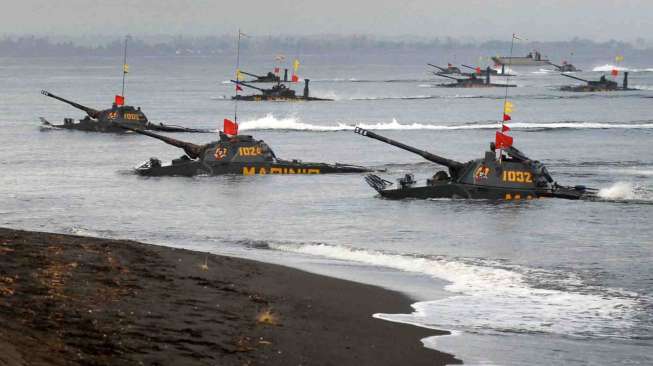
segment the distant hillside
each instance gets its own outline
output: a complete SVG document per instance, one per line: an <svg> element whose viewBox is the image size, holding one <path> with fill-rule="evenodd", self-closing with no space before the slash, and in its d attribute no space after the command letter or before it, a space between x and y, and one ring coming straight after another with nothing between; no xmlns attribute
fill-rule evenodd
<svg viewBox="0 0 653 366"><path fill-rule="evenodd" d="M399 39L386 39L369 36L306 36L302 37L270 36L259 36L244 38L241 44L243 52L267 54L283 53L294 54L349 54L354 52L367 54L414 53L439 55L443 58L458 58L458 61L499 54L507 54L510 47L510 42L497 40L482 42L462 41L449 38L419 39L406 37ZM122 39L118 38L97 45L89 45L88 38L78 40L50 38L31 36L6 36L0 40L0 57L113 56L121 55L122 49ZM577 38L564 42L517 42L514 55L523 55L536 48L556 62L571 57L575 60L594 58L598 55L604 58L611 58L617 55L622 55L626 58L642 60L653 59L653 47L643 42L633 44L620 41L598 42ZM199 55L226 55L234 53L235 42L233 35L204 37L162 36L131 39L129 50L130 55L146 56Z"/></svg>

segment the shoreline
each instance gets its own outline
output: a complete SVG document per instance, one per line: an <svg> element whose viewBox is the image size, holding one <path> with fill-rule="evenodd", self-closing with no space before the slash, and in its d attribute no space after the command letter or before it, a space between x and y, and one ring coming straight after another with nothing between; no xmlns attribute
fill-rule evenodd
<svg viewBox="0 0 653 366"><path fill-rule="evenodd" d="M440 365L461 363L455 356L423 347L420 340L426 337L450 333L374 318L374 313L403 313L411 311L411 299L400 293L373 286L318 275L287 267L244 259L123 240L116 240L0 228L0 320L4 326L0 331L0 364L11 366L88 364L99 365L137 364L156 365L256 365L260 364L273 365Z"/></svg>

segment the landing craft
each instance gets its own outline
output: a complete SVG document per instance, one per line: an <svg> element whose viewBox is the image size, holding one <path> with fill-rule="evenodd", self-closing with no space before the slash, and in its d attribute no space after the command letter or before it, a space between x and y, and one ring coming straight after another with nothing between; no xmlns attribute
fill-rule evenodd
<svg viewBox="0 0 653 366"><path fill-rule="evenodd" d="M336 163L332 164L308 162L303 162L299 160L286 160L277 158L273 151L264 141L255 139L251 136L247 135L228 135L220 131L220 140L201 145L197 145L147 131L134 129L124 126L123 128L158 139L168 144L183 149L186 155L174 160L169 164L163 165L159 159L153 158L136 168L136 173L145 176L185 176L233 174L237 175L298 174L354 173L371 172L368 168L353 165Z"/></svg>
<svg viewBox="0 0 653 366"><path fill-rule="evenodd" d="M619 87L618 83L614 81L607 79L605 75L602 75L598 81L592 81L584 79L574 76L566 74L560 74L563 76L581 81L586 83L586 85L582 85L564 86L560 88L561 91L582 92L598 92L621 91L636 90L628 87L628 72L624 72L623 82L622 87Z"/></svg>
<svg viewBox="0 0 653 366"><path fill-rule="evenodd" d="M238 86L242 86L260 91L262 94L242 95L238 94L231 98L235 100L254 101L330 101L333 99L330 99L311 97L309 91L309 79L305 79L305 83L304 90L302 95L296 95L295 90L288 88L284 83L278 83L271 88L267 89L254 86L242 81L231 80L231 82L236 84Z"/></svg>
<svg viewBox="0 0 653 366"><path fill-rule="evenodd" d="M51 123L44 118L40 118L44 126L65 129L93 132L123 133L126 131L121 127L128 127L133 130L152 130L170 132L190 132L207 133L212 131L205 129L194 129L160 123L156 124L149 121L146 116L139 107L113 104L112 108L103 110L94 109L63 98L42 89L41 94L51 98L59 100L85 112L87 115L82 119L76 121L72 118L65 118L63 124L57 125Z"/></svg>
<svg viewBox="0 0 653 366"><path fill-rule="evenodd" d="M441 70L437 73L442 74L448 74L446 75L455 74L461 74L461 70L457 67L456 67L449 63L446 68L441 67L430 63L427 63L427 65Z"/></svg>
<svg viewBox="0 0 653 366"><path fill-rule="evenodd" d="M485 75L485 78L479 78L474 74L470 74L470 76L466 78L458 78L446 75L439 73L434 73L435 75L451 79L455 81L455 83L438 84L437 87L462 88L478 88L501 87L517 87L513 84L501 84L491 83L490 78L490 67L487 67Z"/></svg>
<svg viewBox="0 0 653 366"><path fill-rule="evenodd" d="M538 161L529 159L522 152L511 146L501 150L502 154L501 158L497 159L493 142L483 158L464 163L442 157L382 136L367 130L356 127L354 133L381 141L419 155L427 160L448 168L448 172L443 170L436 173L422 185L418 185L411 173L397 180L397 185L374 174L366 176L366 182L384 198L394 199L415 198L423 199L436 198L451 198L525 200L546 197L573 199L592 197L596 196L596 190L582 186L562 186L555 182L543 164Z"/></svg>
<svg viewBox="0 0 653 366"><path fill-rule="evenodd" d="M542 56L540 52L536 51L532 51L526 57L514 57L512 56L508 57L496 56L491 58L495 64L501 65L522 66L545 66L550 64L550 60Z"/></svg>

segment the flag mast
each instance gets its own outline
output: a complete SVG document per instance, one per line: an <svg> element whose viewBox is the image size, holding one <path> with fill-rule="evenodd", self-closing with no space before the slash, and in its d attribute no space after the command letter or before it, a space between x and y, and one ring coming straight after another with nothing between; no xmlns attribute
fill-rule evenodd
<svg viewBox="0 0 653 366"><path fill-rule="evenodd" d="M505 125L506 121L511 119L510 113L512 113L512 103L508 102L507 98L508 96L508 88L510 77L510 73L506 77L506 84L504 96L504 100L501 119L501 131L496 133L495 144L499 151L499 162L503 161L501 151L504 144L507 139L512 143L512 138L503 134L511 129ZM510 54L508 60L508 69L510 70L512 63L513 52L515 39L520 39L513 32L511 40ZM501 144L498 143L498 138L501 137Z"/></svg>

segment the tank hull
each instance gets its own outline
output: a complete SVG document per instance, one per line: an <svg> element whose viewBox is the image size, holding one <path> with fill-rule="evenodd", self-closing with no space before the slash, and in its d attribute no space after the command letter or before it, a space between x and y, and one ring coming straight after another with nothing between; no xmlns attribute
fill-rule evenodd
<svg viewBox="0 0 653 366"><path fill-rule="evenodd" d="M515 87L518 85L511 84L505 85L507 84L502 84L488 83L490 84L482 83L469 83L463 82L461 83L454 83L438 84L437 87L454 88L489 88L504 87L502 88L509 87Z"/></svg>
<svg viewBox="0 0 653 366"><path fill-rule="evenodd" d="M239 95L231 98L235 100L248 101L332 101L333 99L310 97L297 96L295 97L282 96L264 95Z"/></svg>
<svg viewBox="0 0 653 366"><path fill-rule="evenodd" d="M572 187L558 187L554 189L520 188L495 187L482 185L475 185L446 182L436 182L432 184L423 186L380 190L378 192L382 197L390 199L404 199L408 198L419 199L435 199L440 198L463 199L515 200L526 200L535 199L543 197L549 197L569 199L579 199L589 196L589 193L583 189L579 189Z"/></svg>
<svg viewBox="0 0 653 366"><path fill-rule="evenodd" d="M209 164L200 160L193 160L184 157L174 160L171 164L161 165L158 159L151 159L135 169L136 173L143 176L181 176L216 175L293 175L347 173L359 173L370 172L370 170L364 167L345 164L333 164L278 160L274 162L262 163L232 162L221 164Z"/></svg>
<svg viewBox="0 0 653 366"><path fill-rule="evenodd" d="M216 132L208 129L198 129L188 128L160 123L156 124L148 122L144 123L138 122L129 122L125 121L117 122L102 122L91 119L84 119L77 121L70 119L66 119L63 124L58 125L51 123L42 117L41 120L43 126L51 128L63 129L90 132L115 133L123 134L130 132L125 127L141 130L149 130L165 132L179 132L202 133L212 133Z"/></svg>
<svg viewBox="0 0 653 366"><path fill-rule="evenodd" d="M602 86L584 85L577 86L564 86L560 88L561 91L576 92L610 92L621 91L636 90L634 89L626 89L619 87L606 87Z"/></svg>

